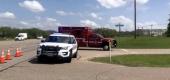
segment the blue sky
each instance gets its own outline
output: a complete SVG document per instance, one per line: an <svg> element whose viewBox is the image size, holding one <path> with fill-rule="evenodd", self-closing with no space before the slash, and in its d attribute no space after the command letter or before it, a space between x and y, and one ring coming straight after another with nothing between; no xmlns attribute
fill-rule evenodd
<svg viewBox="0 0 170 80"><path fill-rule="evenodd" d="M34 27L42 29L49 29L53 30L57 28L58 25L83 26L87 26L98 27L106 27L118 29L113 25L115 25L119 23L124 24L123 30L133 30L133 0L0 0L0 25L3 26L10 26L20 28L27 28ZM144 28L150 28L149 24L150 25L152 24L155 26L152 28L166 28L166 23L167 25L170 11L170 0L137 0L137 23L139 28L143 27Z"/></svg>

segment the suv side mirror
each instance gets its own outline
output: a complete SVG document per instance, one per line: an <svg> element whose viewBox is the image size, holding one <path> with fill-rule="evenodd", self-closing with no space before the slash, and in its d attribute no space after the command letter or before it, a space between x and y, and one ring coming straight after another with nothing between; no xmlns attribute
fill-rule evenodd
<svg viewBox="0 0 170 80"><path fill-rule="evenodd" d="M45 39L42 39L41 42L45 42Z"/></svg>

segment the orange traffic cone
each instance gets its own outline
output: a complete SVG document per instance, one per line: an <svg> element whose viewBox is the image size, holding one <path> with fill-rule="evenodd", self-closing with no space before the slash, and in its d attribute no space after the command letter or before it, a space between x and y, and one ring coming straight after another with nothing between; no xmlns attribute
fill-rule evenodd
<svg viewBox="0 0 170 80"><path fill-rule="evenodd" d="M20 57L21 56L23 56L23 52L21 48L19 48Z"/></svg>
<svg viewBox="0 0 170 80"><path fill-rule="evenodd" d="M20 57L20 52L18 47L16 50L15 57Z"/></svg>
<svg viewBox="0 0 170 80"><path fill-rule="evenodd" d="M5 63L5 58L4 53L4 49L2 49L2 52L0 58L0 62L1 64Z"/></svg>
<svg viewBox="0 0 170 80"><path fill-rule="evenodd" d="M6 60L11 60L11 56L10 51L9 49L6 56Z"/></svg>

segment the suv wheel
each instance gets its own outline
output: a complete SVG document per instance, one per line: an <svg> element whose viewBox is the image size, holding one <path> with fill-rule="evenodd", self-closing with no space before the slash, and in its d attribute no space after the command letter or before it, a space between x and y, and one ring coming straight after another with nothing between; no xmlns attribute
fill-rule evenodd
<svg viewBox="0 0 170 80"><path fill-rule="evenodd" d="M70 54L68 58L66 58L66 62L69 63L71 63L72 59L72 50L70 50Z"/></svg>
<svg viewBox="0 0 170 80"><path fill-rule="evenodd" d="M43 58L39 56L40 57L37 57L38 62L42 62L43 60Z"/></svg>
<svg viewBox="0 0 170 80"><path fill-rule="evenodd" d="M73 58L77 58L78 54L78 52L77 50L73 56Z"/></svg>

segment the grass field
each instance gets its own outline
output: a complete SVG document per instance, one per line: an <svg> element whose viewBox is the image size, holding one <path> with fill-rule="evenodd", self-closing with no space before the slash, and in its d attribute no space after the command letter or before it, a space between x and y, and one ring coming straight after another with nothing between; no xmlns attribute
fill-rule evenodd
<svg viewBox="0 0 170 80"><path fill-rule="evenodd" d="M112 60L111 64L117 64L133 67L170 67L170 55L166 54L167 55L162 55L162 54L160 55L126 55L116 56L112 56ZM110 57L102 57L98 58L95 58L90 61L92 61L106 63L110 63L109 58Z"/></svg>
<svg viewBox="0 0 170 80"><path fill-rule="evenodd" d="M136 39L135 39L132 37L119 37L118 39L117 37L118 45L117 47L120 48L156 48L154 49L159 48L170 48L170 38L164 37L139 37Z"/></svg>

